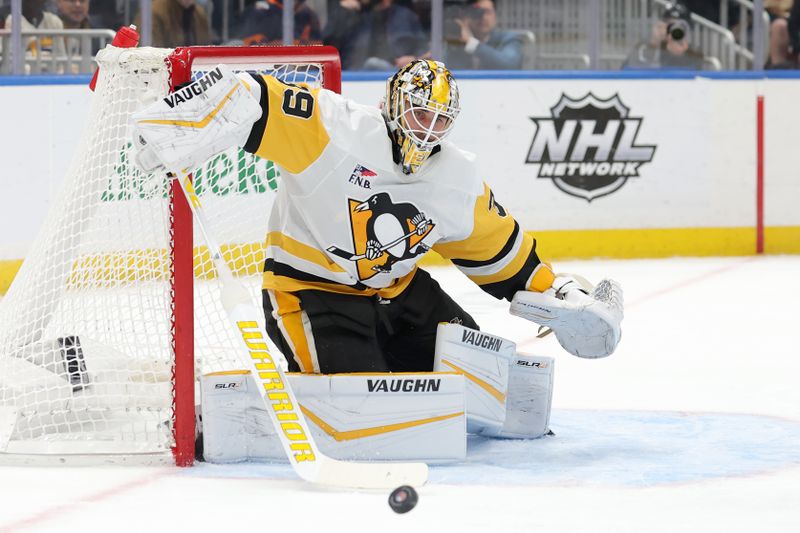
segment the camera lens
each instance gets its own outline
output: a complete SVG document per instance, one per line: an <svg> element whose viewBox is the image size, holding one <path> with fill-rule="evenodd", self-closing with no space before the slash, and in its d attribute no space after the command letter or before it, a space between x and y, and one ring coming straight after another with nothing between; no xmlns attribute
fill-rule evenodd
<svg viewBox="0 0 800 533"><path fill-rule="evenodd" d="M670 35L673 40L678 41L683 40L685 36L685 32L682 28L678 27L674 27L669 30Z"/></svg>
<svg viewBox="0 0 800 533"><path fill-rule="evenodd" d="M677 41L688 40L689 36L690 28L688 23L682 20L670 22L667 26L667 32L673 41Z"/></svg>

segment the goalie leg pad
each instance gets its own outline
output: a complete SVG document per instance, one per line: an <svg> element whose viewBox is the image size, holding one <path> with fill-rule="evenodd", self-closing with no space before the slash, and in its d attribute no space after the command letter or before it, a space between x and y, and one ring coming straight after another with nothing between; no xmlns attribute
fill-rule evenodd
<svg viewBox="0 0 800 533"><path fill-rule="evenodd" d="M314 438L322 452L337 459L396 461L418 460L437 463L463 460L466 455L466 430L463 377L454 374L431 373L336 374L328 375L294 373L286 375L305 415ZM204 459L214 463L228 463L252 460L286 462L286 457L256 388L255 382L247 370L204 375L201 379Z"/></svg>
<svg viewBox="0 0 800 533"><path fill-rule="evenodd" d="M554 375L554 359L549 357L517 354L511 364L507 399L506 416L502 430L495 436L509 438L537 438L548 434Z"/></svg>
<svg viewBox="0 0 800 533"><path fill-rule="evenodd" d="M434 370L456 372L465 376L467 425L468 432L494 437L519 438L537 438L547 433L549 421L553 382L554 359L546 357L516 354L516 345L512 341L455 324L439 324L437 332Z"/></svg>
<svg viewBox="0 0 800 533"><path fill-rule="evenodd" d="M438 325L435 348L434 371L456 372L465 376L467 419L468 432L486 435L495 435L501 431L506 417L506 403L509 380L509 365L516 353L516 345L511 341L457 324L443 323Z"/></svg>

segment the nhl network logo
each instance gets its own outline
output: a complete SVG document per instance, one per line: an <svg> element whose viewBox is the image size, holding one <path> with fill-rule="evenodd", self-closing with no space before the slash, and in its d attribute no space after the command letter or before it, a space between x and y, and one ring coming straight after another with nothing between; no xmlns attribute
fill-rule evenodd
<svg viewBox="0 0 800 533"><path fill-rule="evenodd" d="M551 117L531 117L537 128L525 163L539 165L537 177L551 179L558 188L568 194L591 201L615 192L625 184L628 178L639 176L639 166L652 160L656 147L652 145L636 145L636 139L643 118L629 116L629 108L624 105L617 94L604 101L590 93L577 100L563 94L560 100L551 110Z"/></svg>

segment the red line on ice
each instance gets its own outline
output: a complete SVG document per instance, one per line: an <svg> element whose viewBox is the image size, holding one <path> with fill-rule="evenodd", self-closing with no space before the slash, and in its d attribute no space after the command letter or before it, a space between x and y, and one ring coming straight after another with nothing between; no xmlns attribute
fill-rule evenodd
<svg viewBox="0 0 800 533"><path fill-rule="evenodd" d="M111 487L83 497L78 500L63 503L46 508L30 516L5 525L0 525L0 533L12 532L18 529L30 527L46 521L57 519L68 513L81 509L86 510L81 504L90 504L100 502L152 483L167 475L178 472L177 468L170 468L157 471L145 477L135 479L119 485Z"/></svg>

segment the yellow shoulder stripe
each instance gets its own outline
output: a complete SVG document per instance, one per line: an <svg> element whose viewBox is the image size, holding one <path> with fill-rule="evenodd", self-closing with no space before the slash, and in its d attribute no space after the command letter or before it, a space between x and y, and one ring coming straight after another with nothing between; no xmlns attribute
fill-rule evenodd
<svg viewBox="0 0 800 533"><path fill-rule="evenodd" d="M465 240L442 243L436 243L432 248L438 253L447 258L480 261L488 261L497 255L503 248L513 232L514 226L514 218L509 214L501 217L497 208L490 205L491 191L488 186L484 183L484 193L476 199L473 211L473 227L472 232Z"/></svg>
<svg viewBox="0 0 800 533"><path fill-rule="evenodd" d="M284 84L271 76L263 76L268 93L268 116L264 133L256 153L260 157L273 161L291 174L298 174L302 172L318 159L331 140L322 121L317 98L320 89L308 90ZM288 114L284 109L284 100L298 105L302 113L292 113L292 107L288 108ZM310 105L310 116L304 118L303 114L308 110ZM302 98L297 96L300 91L308 95Z"/></svg>

